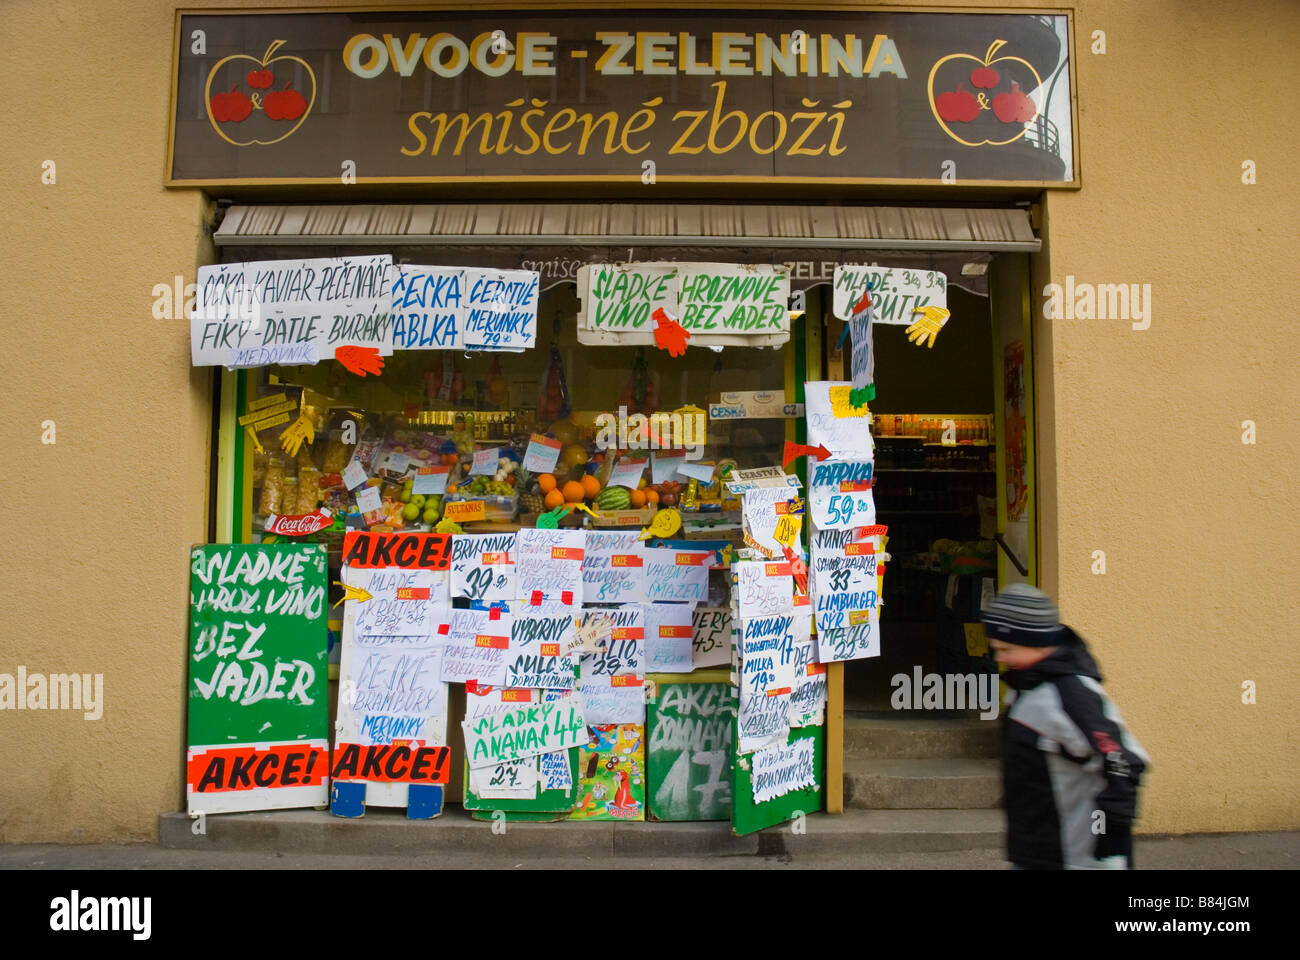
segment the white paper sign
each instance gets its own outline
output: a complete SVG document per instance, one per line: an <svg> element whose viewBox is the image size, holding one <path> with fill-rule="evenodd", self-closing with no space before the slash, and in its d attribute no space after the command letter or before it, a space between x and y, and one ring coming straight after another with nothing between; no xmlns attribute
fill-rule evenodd
<svg viewBox="0 0 1300 960"><path fill-rule="evenodd" d="M612 469L608 486L622 486L632 490L637 489L648 462L646 457L634 458L625 457L619 460Z"/></svg>
<svg viewBox="0 0 1300 960"><path fill-rule="evenodd" d="M683 462L677 469L677 475L707 483L712 480L715 465L711 463L695 463Z"/></svg>
<svg viewBox="0 0 1300 960"><path fill-rule="evenodd" d="M348 600L349 608L354 611L355 628L360 635L425 637L432 638L438 625L447 621L448 601L448 578L445 571L391 567L372 569L362 569L342 566L343 581L350 586L362 588L371 594L371 599L364 601Z"/></svg>
<svg viewBox="0 0 1300 960"><path fill-rule="evenodd" d="M644 605L646 644L646 671L653 673L689 673L694 669L693 658L693 605L681 603L652 603Z"/></svg>
<svg viewBox="0 0 1300 960"><path fill-rule="evenodd" d="M517 531L515 561L516 595L524 600L531 599L537 590L547 599L576 603L583 595L582 569L585 552L586 532L580 529L565 529L524 528Z"/></svg>
<svg viewBox="0 0 1300 960"><path fill-rule="evenodd" d="M398 266L391 294L393 323L393 345L395 349L407 350L459 349L464 346L463 268L402 264Z"/></svg>
<svg viewBox="0 0 1300 960"><path fill-rule="evenodd" d="M639 531L593 531L587 533L582 569L583 590L582 597L584 603L623 603L637 601L642 595L645 550L638 538Z"/></svg>
<svg viewBox="0 0 1300 960"><path fill-rule="evenodd" d="M260 308L260 320L250 327L233 330L224 322L219 325L220 333L229 333L228 339L239 338L239 346L229 350L225 359L214 359L211 363L222 363L229 368L245 368L270 365L315 365L320 358L322 341L325 335L325 308L320 304L308 301L289 301ZM199 337L199 349L210 356L213 339L220 335L211 321L204 321Z"/></svg>
<svg viewBox="0 0 1300 960"><path fill-rule="evenodd" d="M474 451L472 464L468 475L474 476L483 475L490 476L496 473L500 456L500 448L489 448Z"/></svg>
<svg viewBox="0 0 1300 960"><path fill-rule="evenodd" d="M575 668L578 661L567 653L572 649L579 608L552 601L545 601L539 605L521 601L512 606L513 617L510 646L503 682L508 687L571 689L576 685Z"/></svg>
<svg viewBox="0 0 1300 960"><path fill-rule="evenodd" d="M730 608L695 606L693 612L693 669L729 665L732 661L733 639L733 622Z"/></svg>
<svg viewBox="0 0 1300 960"><path fill-rule="evenodd" d="M484 269L465 269L466 311L464 342L465 349L478 350L521 352L535 346L539 287L539 275L536 271Z"/></svg>
<svg viewBox="0 0 1300 960"><path fill-rule="evenodd" d="M447 682L464 683L471 680L484 685L503 686L512 628L512 614L503 610L456 609L451 611L449 630L445 638L441 668L441 679Z"/></svg>
<svg viewBox="0 0 1300 960"><path fill-rule="evenodd" d="M495 765L502 762L570 748L587 740L586 722L581 697L569 696L557 701L527 704L465 720L462 725L465 738L467 762L472 769Z"/></svg>
<svg viewBox="0 0 1300 960"><path fill-rule="evenodd" d="M852 344L850 360L851 381L855 390L864 388L874 382L874 348L872 328L872 311L869 306L854 314L849 323Z"/></svg>
<svg viewBox="0 0 1300 960"><path fill-rule="evenodd" d="M798 495L796 490L785 486L753 488L742 495L742 515L744 530L747 537L746 543L755 547L766 556L775 557L783 555L782 545L775 538L777 526L786 510L785 503Z"/></svg>
<svg viewBox="0 0 1300 960"><path fill-rule="evenodd" d="M828 691L826 666L817 662L815 640L800 627L795 632L795 658L796 676L789 707L789 722L792 727L823 725ZM804 614L804 622L811 627L810 615Z"/></svg>
<svg viewBox="0 0 1300 960"><path fill-rule="evenodd" d="M605 678L580 679L578 691L583 703L584 714L591 725L627 723L645 724L645 687L640 681L624 686L612 686Z"/></svg>
<svg viewBox="0 0 1300 960"><path fill-rule="evenodd" d="M366 483L368 477L365 469L358 460L352 459L344 469L341 476L345 484L349 490L354 490Z"/></svg>
<svg viewBox="0 0 1300 960"><path fill-rule="evenodd" d="M643 604L626 604L616 607L585 610L582 617L584 625L596 619L608 621L609 632L602 649L596 653L584 654L581 659L581 678L587 679L643 676L645 619Z"/></svg>
<svg viewBox="0 0 1300 960"><path fill-rule="evenodd" d="M872 459L874 446L870 433L870 418L867 406L852 407L848 398L853 386L847 381L810 381L805 383L805 403L807 414L807 444L813 446L824 445L835 459Z"/></svg>
<svg viewBox="0 0 1300 960"><path fill-rule="evenodd" d="M752 759L751 779L754 803L763 803L794 791L816 786L816 773L814 761L814 740L810 737L805 737L788 744L777 744L755 752Z"/></svg>
<svg viewBox="0 0 1300 960"><path fill-rule="evenodd" d="M790 326L789 309L789 279L784 266L710 263L679 264L678 287L678 321L692 335L735 338L735 342L744 343L747 337L761 336L788 339Z"/></svg>
<svg viewBox="0 0 1300 960"><path fill-rule="evenodd" d="M854 640L852 653L858 649L856 640L862 638L871 639L875 632L870 620L862 615L866 611L876 612L879 605L875 547L879 540L854 541L852 530L816 530L813 536L811 555L810 589L819 635L850 629ZM833 659L851 659L875 654L859 652L853 655L841 655ZM831 639L843 647L849 635L841 635ZM819 655L819 660L826 662L827 658Z"/></svg>
<svg viewBox="0 0 1300 960"><path fill-rule="evenodd" d="M644 569L643 598L645 602L675 602L694 603L706 601L707 597L709 567L712 561L713 551L696 552L663 547L644 550L645 565Z"/></svg>
<svg viewBox="0 0 1300 960"><path fill-rule="evenodd" d="M663 453L652 453L651 457L652 465L652 483L659 483L670 481L686 462L685 455L683 451L671 451Z"/></svg>
<svg viewBox="0 0 1300 960"><path fill-rule="evenodd" d="M732 571L735 578L735 597L740 618L744 620L782 613L792 613L794 609L793 590L793 580L790 563L786 561L749 561L733 561Z"/></svg>
<svg viewBox="0 0 1300 960"><path fill-rule="evenodd" d="M881 651L877 607L867 611L851 611L844 627L824 630L820 628L817 635L818 661L826 663L879 656Z"/></svg>
<svg viewBox="0 0 1300 960"><path fill-rule="evenodd" d="M452 536L452 555L450 563L452 598L462 597L489 602L515 600L515 533L503 534L457 534Z"/></svg>
<svg viewBox="0 0 1300 960"><path fill-rule="evenodd" d="M848 320L853 308L869 285L873 287L872 302L874 322L881 323L909 325L914 322L913 308L929 305L946 308L947 278L942 272L918 269L886 268L869 266L841 265L835 268L833 284L833 313L839 319Z"/></svg>
<svg viewBox="0 0 1300 960"><path fill-rule="evenodd" d="M871 525L876 522L873 488L874 462L868 458L855 460L809 460L809 507L813 520L818 527L824 529L842 529Z"/></svg>
<svg viewBox="0 0 1300 960"><path fill-rule="evenodd" d="M363 514L380 510L382 507L382 501L379 487L374 486L370 486L358 491L356 498L358 507Z"/></svg>
<svg viewBox="0 0 1300 960"><path fill-rule="evenodd" d="M795 682L795 614L785 614L738 621L740 662L738 727L740 735L740 752L747 753L778 741L784 741L789 729L789 706Z"/></svg>
<svg viewBox="0 0 1300 960"><path fill-rule="evenodd" d="M546 437L541 435L533 434L526 448L522 463L523 468L533 473L549 473L554 471L561 451L561 444L559 440Z"/></svg>
<svg viewBox="0 0 1300 960"><path fill-rule="evenodd" d="M539 755L539 764L540 788L544 791L557 789L568 790L573 786L572 773L567 750Z"/></svg>
<svg viewBox="0 0 1300 960"><path fill-rule="evenodd" d="M447 486L450 468L445 466L420 468L413 478L412 493L424 495L444 495Z"/></svg>

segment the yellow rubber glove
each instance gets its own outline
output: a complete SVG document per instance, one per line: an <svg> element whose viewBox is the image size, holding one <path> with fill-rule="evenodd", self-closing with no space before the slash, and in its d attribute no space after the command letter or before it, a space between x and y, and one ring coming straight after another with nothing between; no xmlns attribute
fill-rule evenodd
<svg viewBox="0 0 1300 960"><path fill-rule="evenodd" d="M299 450L304 442L310 445L314 441L315 427L312 417L304 410L295 422L283 431L280 438L280 444L285 453L291 456L297 456Z"/></svg>
<svg viewBox="0 0 1300 960"><path fill-rule="evenodd" d="M916 307L912 312L923 316L907 327L906 331L909 341L918 346L928 338L927 348L932 348L938 334L946 323L950 316L950 311L935 306Z"/></svg>

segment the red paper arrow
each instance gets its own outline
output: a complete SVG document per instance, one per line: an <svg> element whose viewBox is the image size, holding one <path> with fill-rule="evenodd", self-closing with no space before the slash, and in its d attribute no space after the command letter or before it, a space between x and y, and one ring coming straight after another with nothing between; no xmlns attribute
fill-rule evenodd
<svg viewBox="0 0 1300 960"><path fill-rule="evenodd" d="M796 444L786 441L784 445L783 456L783 467L787 466L791 461L805 455L815 455L819 461L831 457L831 452L822 445L816 447L800 444Z"/></svg>

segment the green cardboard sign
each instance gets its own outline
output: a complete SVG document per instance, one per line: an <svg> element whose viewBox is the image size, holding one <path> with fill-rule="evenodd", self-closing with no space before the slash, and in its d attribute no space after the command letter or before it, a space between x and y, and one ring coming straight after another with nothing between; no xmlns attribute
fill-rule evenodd
<svg viewBox="0 0 1300 960"><path fill-rule="evenodd" d="M662 821L728 820L731 807L730 767L732 760L732 726L737 712L735 688L728 682L689 682L657 682L655 696L647 703L647 730L648 808L651 819Z"/></svg>

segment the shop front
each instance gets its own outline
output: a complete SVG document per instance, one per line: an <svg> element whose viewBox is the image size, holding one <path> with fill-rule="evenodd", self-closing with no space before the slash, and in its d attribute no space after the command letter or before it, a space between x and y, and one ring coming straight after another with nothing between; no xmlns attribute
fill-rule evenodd
<svg viewBox="0 0 1300 960"><path fill-rule="evenodd" d="M845 717L892 709L898 673L996 676L974 622L996 585L1038 576L1029 260L1040 251L1030 208L1043 189L1077 187L1068 15L649 11L635 20L573 11L489 14L335 11L286 14L179 14L168 186L203 188L215 203L214 262L200 268L191 326L192 363L214 368L214 487L207 545L193 548L186 810L193 815L319 805L344 818L391 806L421 820L458 804L478 819L729 820L740 834L844 804Z"/></svg>

